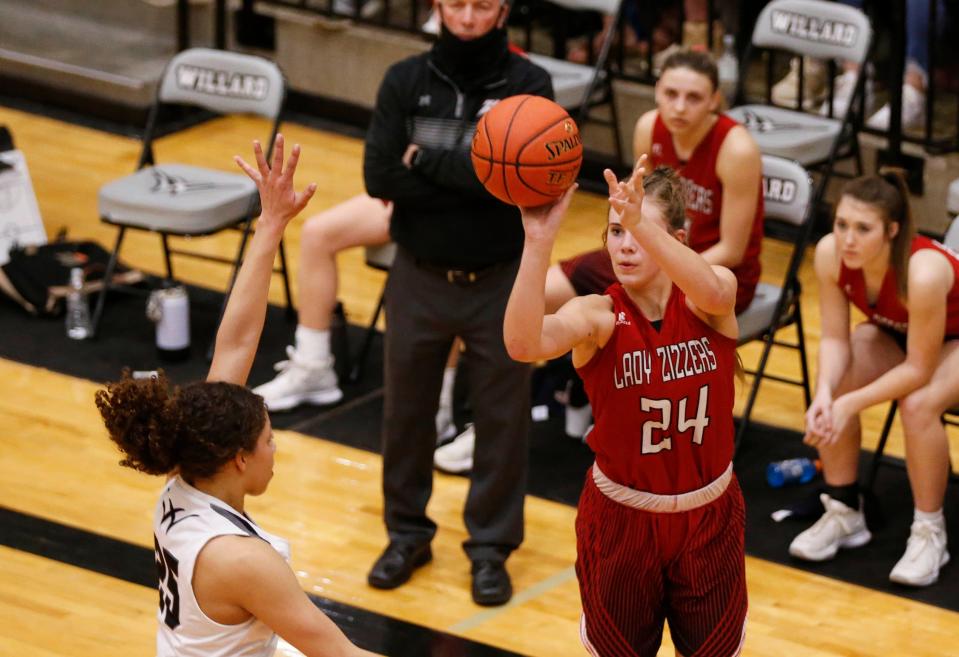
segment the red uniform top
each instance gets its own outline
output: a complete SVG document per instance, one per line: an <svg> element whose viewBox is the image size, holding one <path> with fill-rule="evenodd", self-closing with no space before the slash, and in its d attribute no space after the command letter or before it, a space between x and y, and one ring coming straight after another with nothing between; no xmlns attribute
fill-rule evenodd
<svg viewBox="0 0 959 657"><path fill-rule="evenodd" d="M686 210L688 234L687 244L695 251L701 253L720 241L720 219L723 196L723 186L716 173L716 167L719 151L729 131L739 124L727 115L720 114L711 130L707 133L695 148L688 161L680 160L675 150L671 134L658 114L652 132L650 162L653 167L663 165L673 167L679 175L686 192ZM759 257L763 232L764 209L761 176L757 183L759 194L751 232L741 264L731 268L737 279L737 311L741 311L753 296L760 277L761 267Z"/></svg>
<svg viewBox="0 0 959 657"><path fill-rule="evenodd" d="M634 489L662 495L678 494L701 488L721 475L730 463L733 451L733 408L735 391L736 341L714 330L687 308L685 294L674 285L658 331L629 298L620 283L614 283L606 292L612 299L616 322L610 341L578 370L592 407L595 425L587 438L600 468L611 480Z"/></svg>
<svg viewBox="0 0 959 657"><path fill-rule="evenodd" d="M861 269L851 269L840 263L839 286L852 304L865 314L871 323L905 334L908 327L908 310L898 297L897 292L895 268L891 266L887 269L875 304L869 304L867 297L864 277ZM954 274L954 283L947 295L947 308L945 336L950 339L959 338L959 255L944 245L921 235L917 235L913 240L911 246L911 255L922 249L934 249L944 254L950 261Z"/></svg>

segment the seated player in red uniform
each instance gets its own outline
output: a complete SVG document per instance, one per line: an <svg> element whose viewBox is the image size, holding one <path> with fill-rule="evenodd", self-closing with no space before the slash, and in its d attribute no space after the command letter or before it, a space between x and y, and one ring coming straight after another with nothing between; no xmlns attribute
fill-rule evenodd
<svg viewBox="0 0 959 657"><path fill-rule="evenodd" d="M834 557L839 549L862 546L872 538L862 512L857 479L861 433L859 412L877 404L897 399L905 438L907 468L915 506L914 517L905 553L890 573L891 581L920 587L934 583L948 559L943 506L949 471L949 449L941 414L959 402L959 261L957 254L939 243L915 234L905 183L897 172L855 179L846 186L838 203L832 232L821 239L816 248L815 269L819 285L822 327L816 395L806 415L806 441L819 449L827 490L821 497L826 513L811 527L797 536L789 547L792 556L819 562ZM850 306L863 312L868 320L851 329Z"/></svg>
<svg viewBox="0 0 959 657"><path fill-rule="evenodd" d="M742 312L752 300L760 275L759 257L763 232L761 157L757 144L746 128L719 111L721 103L716 64L709 53L682 51L667 58L655 89L656 108L640 116L634 132L634 155L647 154L650 169L663 165L671 167L679 173L685 193L687 244L712 264L724 265L732 270L738 280L736 312ZM602 293L616 278L606 250L597 249L563 261L551 268L547 281L548 304L556 308L575 295Z"/></svg>
<svg viewBox="0 0 959 657"><path fill-rule="evenodd" d="M732 469L734 380L737 369L736 278L728 268L711 264L685 244L683 187L675 172L661 167L644 178L646 157L641 157L633 177L623 184L607 171L611 202L605 243L618 281L601 294L575 297L553 314L546 314L544 287L553 245L573 191L551 207L524 209L525 248L504 321L504 337L511 356L523 362L554 358L572 350L573 362L584 382L596 421L587 441L597 456L585 482L576 523L577 569L583 608L582 640L593 655L655 657L667 620L677 652L688 657L737 655L741 651L747 606L744 566L744 504Z"/></svg>

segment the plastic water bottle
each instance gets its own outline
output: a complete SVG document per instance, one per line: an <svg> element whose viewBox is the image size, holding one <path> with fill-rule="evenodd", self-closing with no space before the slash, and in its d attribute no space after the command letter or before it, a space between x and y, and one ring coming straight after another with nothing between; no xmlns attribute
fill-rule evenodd
<svg viewBox="0 0 959 657"><path fill-rule="evenodd" d="M773 462L768 464L766 472L767 483L774 488L779 488L786 485L805 484L812 480L821 469L821 461L803 457Z"/></svg>
<svg viewBox="0 0 959 657"><path fill-rule="evenodd" d="M728 106L731 107L734 101L738 79L739 69L739 65L735 50L735 37L731 34L725 34L723 38L723 50L721 55L717 61L717 65L720 89L725 97Z"/></svg>
<svg viewBox="0 0 959 657"><path fill-rule="evenodd" d="M84 286L84 270L80 267L75 267L70 270L69 290L66 301L66 333L69 338L77 340L85 339L91 336L92 330L88 298Z"/></svg>

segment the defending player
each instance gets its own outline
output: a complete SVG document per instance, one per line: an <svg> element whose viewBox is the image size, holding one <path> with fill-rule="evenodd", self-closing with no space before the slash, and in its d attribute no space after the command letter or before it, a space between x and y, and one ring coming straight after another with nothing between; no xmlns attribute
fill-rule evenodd
<svg viewBox="0 0 959 657"><path fill-rule="evenodd" d="M674 173L661 167L645 178L644 155L630 181L620 182L607 170L611 207L605 242L618 280L602 295L575 297L554 314L545 315L544 285L553 244L573 190L552 207L523 209L525 243L521 265L506 312L504 335L510 355L523 362L554 358L572 349L572 356L593 407L596 423L587 440L597 457L585 481L576 523L578 576L584 613L581 639L592 654L655 657L661 642L664 621L668 621L677 652L688 657L737 655L741 649L747 604L744 567L744 504L732 470L734 377L737 368L736 278L726 267L712 265L685 244L683 188Z"/></svg>
<svg viewBox="0 0 959 657"><path fill-rule="evenodd" d="M293 177L300 151L295 145L284 171L283 138L278 134L271 168L266 162L259 144L255 144L256 170L237 157L236 161L260 190L262 212L217 334L214 358L206 380L170 390L165 375L138 381L127 376L97 392L96 401L111 438L125 455L121 464L147 473L171 475L153 514L160 598L157 657L206 657L217 655L240 657L272 657L279 634L308 656L373 656L357 647L306 597L289 566L289 542L260 529L244 512L245 496L263 494L272 478L275 447L270 423L262 398L244 387L264 323L269 284L275 255L286 224L304 208L317 187L314 183L298 194L293 189Z"/></svg>

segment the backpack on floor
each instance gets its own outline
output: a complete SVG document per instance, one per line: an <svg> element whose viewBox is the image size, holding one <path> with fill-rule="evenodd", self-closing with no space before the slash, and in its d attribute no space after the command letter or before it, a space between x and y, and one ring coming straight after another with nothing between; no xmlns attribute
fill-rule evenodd
<svg viewBox="0 0 959 657"><path fill-rule="evenodd" d="M91 241L61 241L39 246L13 247L9 253L9 261L0 268L0 292L16 302L32 315L43 316L56 316L62 313L65 299L69 290L70 269L81 266L84 270L85 290L90 293L102 290L102 281L110 255L101 245ZM143 280L142 272L130 269L118 263L113 278L113 283L129 285L135 284Z"/></svg>

